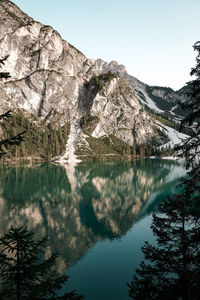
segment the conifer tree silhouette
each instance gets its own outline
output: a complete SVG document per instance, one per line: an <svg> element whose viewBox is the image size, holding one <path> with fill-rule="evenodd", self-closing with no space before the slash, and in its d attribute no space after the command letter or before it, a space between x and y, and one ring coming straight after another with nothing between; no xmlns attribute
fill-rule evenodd
<svg viewBox="0 0 200 300"><path fill-rule="evenodd" d="M142 262L137 270L129 287L129 294L130 298L139 300L164 299L174 299L195 300L199 299L200 291L200 197L192 195L189 188L185 186L180 194L175 194L172 198L168 197L159 208L158 213L153 215L152 230L157 239L157 245L155 246L145 242L142 249L146 260Z"/></svg>
<svg viewBox="0 0 200 300"><path fill-rule="evenodd" d="M188 102L182 105L187 111L187 115L183 120L181 125L187 125L191 126L193 130L193 134L181 143L177 149L179 152L179 156L185 158L188 171L186 178L181 179L179 188L182 190L172 197L168 197L160 206L158 210L158 214L153 214L152 230L157 239L157 245L155 246L146 242L142 248L146 260L141 263L134 276L132 282L127 284L129 288L129 297L136 300L152 300L156 299L171 300L195 300L200 299L200 159L200 63L200 41L194 44L194 50L198 51L197 64L191 71L191 75L196 75L196 79L188 83L187 93L188 97Z"/></svg>
<svg viewBox="0 0 200 300"><path fill-rule="evenodd" d="M10 146L14 145L18 145L23 141L23 137L25 133L25 131L21 132L16 135L6 139L2 140L0 140L0 158L6 153ZM0 121L3 120L7 119L11 117L11 112L10 110L5 113L0 115ZM0 72L0 79L7 79L11 77L9 73L7 72ZM4 58L0 59L0 65L3 64L3 65L6 63L4 63L7 59L10 56L8 55L7 54Z"/></svg>
<svg viewBox="0 0 200 300"><path fill-rule="evenodd" d="M196 59L197 65L191 70L190 75L197 77L193 80L188 82L187 85L186 94L188 98L187 102L181 104L182 108L187 111L187 115L182 121L180 131L183 125L189 125L193 130L192 135L183 141L177 150L180 150L179 156L185 158L186 158L187 168L191 168L192 172L189 172L189 175L193 176L194 184L196 181L194 176L200 176L200 169L199 165L200 153L200 40L194 44L194 50L198 52Z"/></svg>
<svg viewBox="0 0 200 300"><path fill-rule="evenodd" d="M33 240L34 235L32 232L28 232L25 227L15 228L11 227L8 233L4 234L0 239L0 299L5 300L57 300L61 299L78 300L84 299L84 297L73 291L60 296L57 293L67 281L68 277L65 275L61 275L55 270L56 259L58 256L58 252L53 252L51 256L47 259L43 259L46 247L47 236L38 241Z"/></svg>

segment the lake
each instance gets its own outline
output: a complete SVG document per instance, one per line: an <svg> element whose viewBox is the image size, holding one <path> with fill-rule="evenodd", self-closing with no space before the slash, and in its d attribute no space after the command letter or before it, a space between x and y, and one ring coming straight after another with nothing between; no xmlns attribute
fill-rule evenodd
<svg viewBox="0 0 200 300"><path fill-rule="evenodd" d="M1 234L8 231L11 225L16 226L26 226L35 232L36 239L48 235L50 240L47 249L47 254L59 249L60 255L57 266L59 272L65 272L70 276L67 286L69 290L75 289L89 300L129 300L126 282L130 282L135 271L143 257L141 247L146 240L155 242L150 228L153 211L156 211L158 205L166 195L175 193L178 179L186 173L182 164L175 161L152 159L143 159L129 162L120 161L106 162L93 162L81 163L76 166L61 166L50 164L5 168L0 169L0 230Z"/></svg>

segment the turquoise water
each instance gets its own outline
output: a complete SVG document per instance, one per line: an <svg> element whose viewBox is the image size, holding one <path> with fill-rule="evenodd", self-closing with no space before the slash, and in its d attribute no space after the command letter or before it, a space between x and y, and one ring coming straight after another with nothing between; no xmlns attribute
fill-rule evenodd
<svg viewBox="0 0 200 300"><path fill-rule="evenodd" d="M6 232L10 226L26 226L35 232L37 239L47 234L50 240L46 253L50 253L54 250L59 250L60 254L57 264L58 272L65 272L70 276L67 286L69 290L74 289L85 296L87 300L111 299L128 299L128 289L125 283L130 281L135 271L143 257L140 249L145 240L153 242L154 238L150 229L152 212L156 210L157 206L163 199L165 195L174 193L179 178L186 174L183 166L175 161L155 160L146 159L132 162L113 162L81 163L75 167L71 166L65 167L53 165L43 165L0 169L0 233Z"/></svg>

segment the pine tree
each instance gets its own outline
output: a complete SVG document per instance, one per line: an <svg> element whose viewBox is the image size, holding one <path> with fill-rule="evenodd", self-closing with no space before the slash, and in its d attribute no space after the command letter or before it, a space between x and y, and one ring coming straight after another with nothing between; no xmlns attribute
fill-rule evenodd
<svg viewBox="0 0 200 300"><path fill-rule="evenodd" d="M139 147L139 153L141 157L145 157L145 145L144 144L140 144Z"/></svg>
<svg viewBox="0 0 200 300"><path fill-rule="evenodd" d="M200 291L200 196L191 195L189 187L185 187L181 194L176 195L172 198L166 199L159 208L159 214L153 214L152 230L157 239L157 245L154 246L146 242L142 248L146 261L142 262L137 270L129 287L129 294L130 298L138 300L160 299L174 299L195 300L199 299Z"/></svg>
<svg viewBox="0 0 200 300"><path fill-rule="evenodd" d="M60 153L58 154L62 154L64 152L65 148L65 142L63 136L62 128L63 127L59 126L58 131L58 139L60 147Z"/></svg>
<svg viewBox="0 0 200 300"><path fill-rule="evenodd" d="M5 154L11 145L19 145L19 143L23 140L23 136L25 132L26 131L19 133L7 139L1 140L0 141L0 158ZM5 113L0 115L0 120L4 120L10 118L11 116L11 112L10 110ZM0 79L7 79L11 77L9 73L7 72L0 72ZM4 63L9 56L10 55L8 55L1 59L0 60L0 65L4 64L6 63Z"/></svg>
<svg viewBox="0 0 200 300"><path fill-rule="evenodd" d="M9 73L10 72L0 72L0 79L7 79L11 77ZM10 55L6 55L4 58L0 59L0 65L4 65L6 63L4 63L9 56Z"/></svg>
<svg viewBox="0 0 200 300"><path fill-rule="evenodd" d="M191 75L196 75L196 79L188 83L188 103L181 105L187 109L187 115L182 122L182 126L186 124L192 127L193 131L192 136L187 139L177 148L180 156L186 159L186 166L189 170L186 178L182 179L180 184L181 192L170 198L166 199L160 207L157 214L153 215L152 231L157 238L157 245L153 246L146 242L142 248L146 261L141 263L134 276L132 282L128 284L130 298L139 300L152 299L169 299L198 300L200 293L200 160L199 162L200 154L200 41L194 45L194 49L198 51L197 62L196 67L192 69Z"/></svg>
<svg viewBox="0 0 200 300"><path fill-rule="evenodd" d="M1 140L0 141L0 157L2 157L8 151L11 146L18 145L23 141L24 137L25 131L23 131L11 137ZM1 120L10 116L10 112L8 110L8 112L2 115L0 115L0 120Z"/></svg>
<svg viewBox="0 0 200 300"><path fill-rule="evenodd" d="M47 241L47 237L35 242L33 238L34 234L27 231L27 229L23 227L19 228L15 228L11 227L8 233L4 234L0 239L0 299L5 300L44 300L49 299L54 300L63 299L71 299L80 300L84 297L79 295L74 291L66 293L62 296L58 296L57 292L67 280L67 276L58 274L55 269L55 263L58 253L54 252L48 259L44 260L43 258L45 251Z"/></svg>
<svg viewBox="0 0 200 300"><path fill-rule="evenodd" d="M131 150L131 155L135 157L136 155L136 148L134 143Z"/></svg>
<svg viewBox="0 0 200 300"><path fill-rule="evenodd" d="M194 44L194 50L198 52L196 59L197 63L195 67L192 70L190 74L196 76L195 79L187 83L187 92L186 92L188 100L186 103L181 104L182 108L187 111L187 116L182 120L180 131L184 125L189 125L192 129L192 135L188 139L184 140L178 149L181 150L180 156L187 158L187 168L191 167L194 168L199 166L200 150L200 40Z"/></svg>

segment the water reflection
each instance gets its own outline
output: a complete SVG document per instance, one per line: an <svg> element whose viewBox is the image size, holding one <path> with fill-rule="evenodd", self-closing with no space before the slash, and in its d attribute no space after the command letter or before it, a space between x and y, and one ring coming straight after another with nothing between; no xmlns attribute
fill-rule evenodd
<svg viewBox="0 0 200 300"><path fill-rule="evenodd" d="M114 239L126 234L135 222L154 210L157 202L161 200L161 194L174 190L178 177L182 176L184 172L182 166L178 163L173 161L151 160L142 160L132 162L82 163L72 169L53 165L44 165L29 167L8 168L0 170L0 223L1 233L6 232L11 225L18 226L27 225L28 229L33 229L39 238L46 234L50 237L49 252L57 248L61 254L59 265L59 272L64 271L66 267L74 263L80 258L100 239Z"/></svg>

